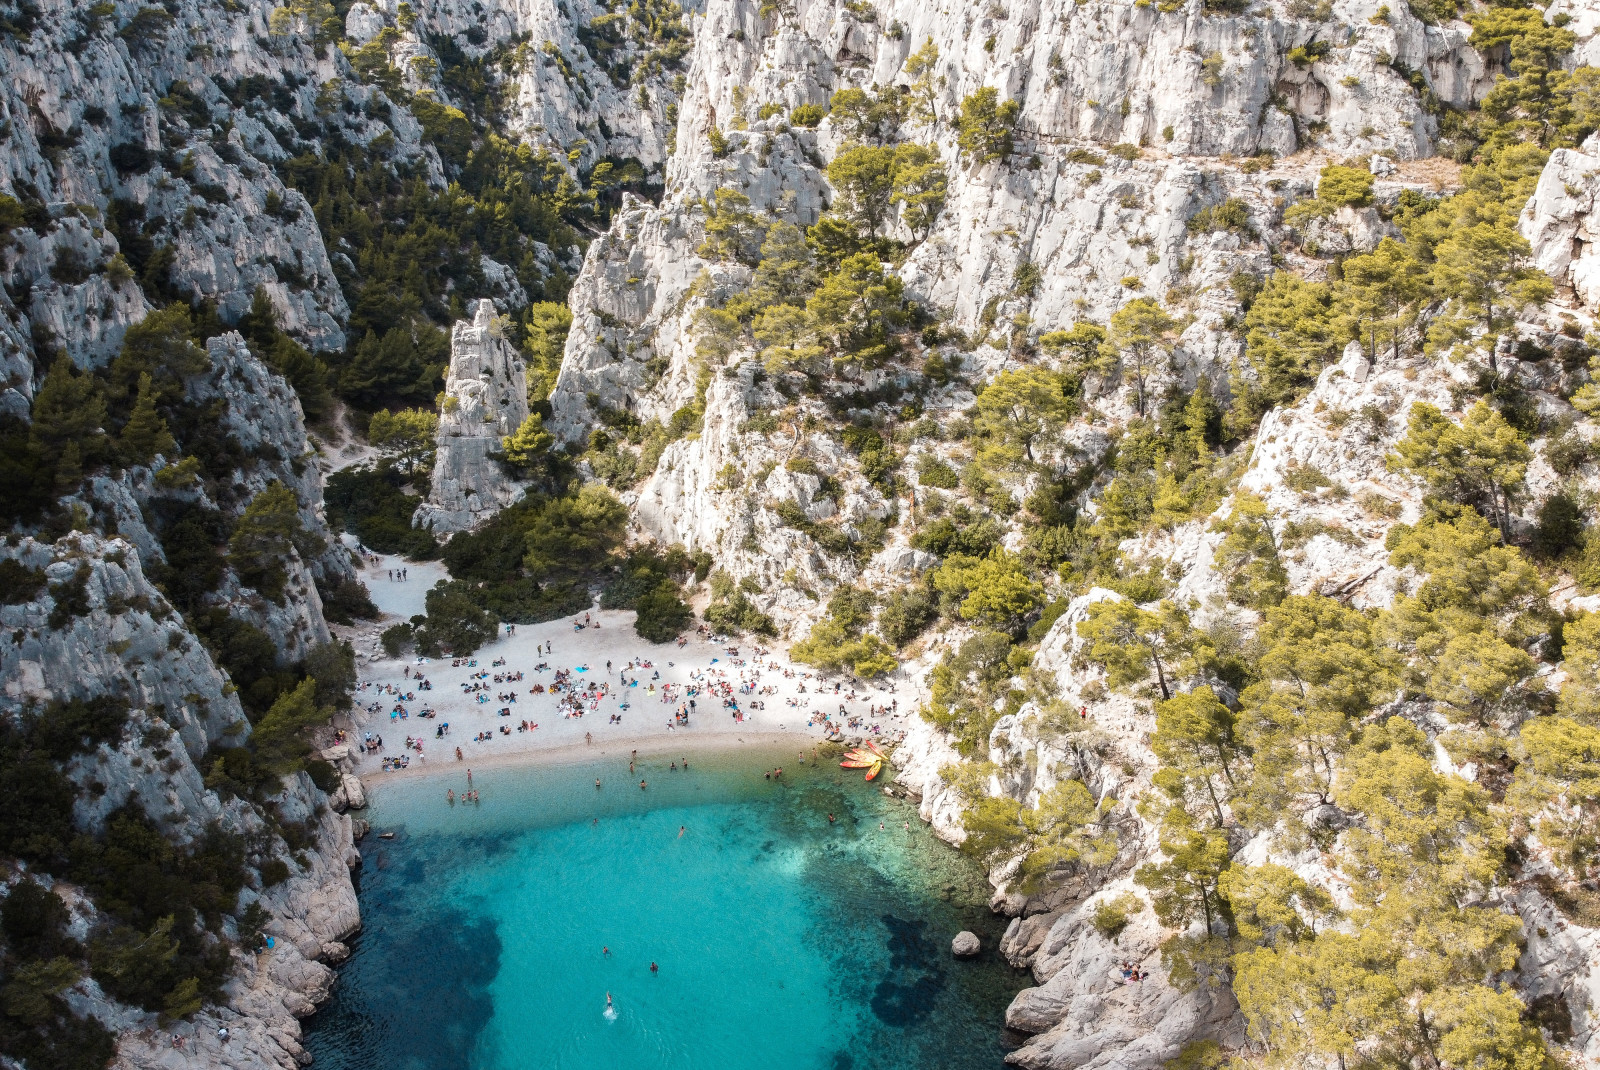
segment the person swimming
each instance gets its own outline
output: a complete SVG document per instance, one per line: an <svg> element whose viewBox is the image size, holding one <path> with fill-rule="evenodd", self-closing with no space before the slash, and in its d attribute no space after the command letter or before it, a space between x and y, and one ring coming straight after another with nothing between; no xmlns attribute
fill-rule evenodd
<svg viewBox="0 0 1600 1070"><path fill-rule="evenodd" d="M608 1020L616 1020L617 1014L612 999L611 995L608 990L606 997L606 1006L603 1015Z"/></svg>

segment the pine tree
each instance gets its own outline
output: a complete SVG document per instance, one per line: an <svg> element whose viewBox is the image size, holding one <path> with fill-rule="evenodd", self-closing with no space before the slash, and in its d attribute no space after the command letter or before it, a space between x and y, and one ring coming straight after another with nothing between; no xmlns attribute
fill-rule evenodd
<svg viewBox="0 0 1600 1070"><path fill-rule="evenodd" d="M139 375L137 395L133 411L121 434L119 446L124 459L130 464L147 465L158 455L172 456L176 449L176 443L169 431L167 423L155 408L155 394L150 373L144 372Z"/></svg>

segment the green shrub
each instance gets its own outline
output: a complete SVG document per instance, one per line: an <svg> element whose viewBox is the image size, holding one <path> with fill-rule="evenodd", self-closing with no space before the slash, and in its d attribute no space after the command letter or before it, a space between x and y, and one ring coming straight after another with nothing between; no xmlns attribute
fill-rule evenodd
<svg viewBox="0 0 1600 1070"><path fill-rule="evenodd" d="M287 880L290 874L289 866L282 859L272 858L263 862L260 868L260 876L262 887L269 888L277 885Z"/></svg>
<svg viewBox="0 0 1600 1070"><path fill-rule="evenodd" d="M654 643L665 643L672 640L693 621L693 613L680 597L677 584L669 580L663 580L657 587L637 600L635 630L643 638Z"/></svg>
<svg viewBox="0 0 1600 1070"><path fill-rule="evenodd" d="M1241 200L1230 198L1221 203L1204 207L1188 220L1187 227L1191 233L1206 233L1218 231L1232 231L1242 233L1253 233L1247 206Z"/></svg>
<svg viewBox="0 0 1600 1070"><path fill-rule="evenodd" d="M973 156L980 162L1002 160L1013 151L1013 131L1020 113L1020 103L1014 100L999 101L997 90L991 87L982 87L962 100L958 120L958 142L963 154Z"/></svg>
<svg viewBox="0 0 1600 1070"><path fill-rule="evenodd" d="M1132 916L1142 911L1144 904L1142 899L1132 893L1124 892L1116 896L1100 901L1096 906L1093 918L1094 927L1107 939L1115 940L1128 925Z"/></svg>
<svg viewBox="0 0 1600 1070"><path fill-rule="evenodd" d="M357 579L347 578L326 586L320 580L317 585L326 619L334 623L349 625L358 620L376 620L380 613L372 601L366 586Z"/></svg>
<svg viewBox="0 0 1600 1070"><path fill-rule="evenodd" d="M721 630L733 632L750 632L774 637L777 633L776 624L752 602L745 591L738 589L726 573L719 570L711 575L712 599L704 614L706 621Z"/></svg>
<svg viewBox="0 0 1600 1070"><path fill-rule="evenodd" d="M352 532L366 546L380 553L399 554L413 560L425 560L438 554L437 542L432 533L411 527L411 519L422 498L402 490L405 481L395 464L384 462L377 466L343 469L329 475L325 492L325 502L330 528Z"/></svg>
<svg viewBox="0 0 1600 1070"><path fill-rule="evenodd" d="M435 657L447 654L464 657L496 638L499 629L497 619L479 604L482 600L474 586L464 581L456 580L438 584L426 594L426 621L414 631L418 650L426 656Z"/></svg>
<svg viewBox="0 0 1600 1070"><path fill-rule="evenodd" d="M789 121L796 126L808 128L816 128L828 112L827 106L814 104L799 105L790 112Z"/></svg>
<svg viewBox="0 0 1600 1070"><path fill-rule="evenodd" d="M1318 199L1335 206L1367 207L1372 203L1375 176L1368 170L1337 165L1330 165L1323 168L1317 190Z"/></svg>
<svg viewBox="0 0 1600 1070"><path fill-rule="evenodd" d="M316 759L306 762L306 770L315 785L325 793L331 794L339 789L342 783L342 778L335 766L326 760Z"/></svg>
<svg viewBox="0 0 1600 1070"><path fill-rule="evenodd" d="M938 458L925 454L918 461L918 481L919 485L951 490L959 486L959 477L955 470Z"/></svg>
<svg viewBox="0 0 1600 1070"><path fill-rule="evenodd" d="M392 658L400 657L404 652L412 646L414 638L413 627L410 623L402 622L391 626L381 633L380 640L387 655Z"/></svg>
<svg viewBox="0 0 1600 1070"><path fill-rule="evenodd" d="M922 588L910 588L889 594L878 611L878 625L885 639L896 648L902 647L920 635L938 616L936 601L927 590Z"/></svg>

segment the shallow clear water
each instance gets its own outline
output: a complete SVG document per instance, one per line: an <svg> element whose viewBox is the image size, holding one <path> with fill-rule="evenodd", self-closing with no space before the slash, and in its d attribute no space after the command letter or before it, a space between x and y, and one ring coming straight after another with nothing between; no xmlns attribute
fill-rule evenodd
<svg viewBox="0 0 1600 1070"><path fill-rule="evenodd" d="M374 790L360 883L364 925L330 1003L306 1023L307 1045L321 1070L509 1070L576 1067L821 1070L999 1068L1004 1005L1028 979L994 955L1001 928L985 906L989 887L969 861L932 838L908 807L833 765L798 767L779 757L746 754L697 760L687 774L650 760L630 780L624 763L478 772L479 806L445 803L446 786L465 787L461 777L399 780ZM960 963L950 956L949 939L964 927L984 937L984 956ZM760 772L783 760L783 780L766 782Z"/></svg>

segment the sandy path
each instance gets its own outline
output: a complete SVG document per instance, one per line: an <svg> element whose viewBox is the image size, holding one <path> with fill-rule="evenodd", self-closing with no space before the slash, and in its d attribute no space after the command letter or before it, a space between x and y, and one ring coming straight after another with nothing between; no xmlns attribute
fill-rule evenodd
<svg viewBox="0 0 1600 1070"><path fill-rule="evenodd" d="M739 639L718 644L689 632L687 645L648 643L634 633L632 611L589 611L592 626L575 630L586 614L519 628L480 649L471 659L385 659L361 665L353 715L358 740L373 732L382 738L383 748L370 754L353 753L359 775L383 777L382 758L406 755L411 761L402 775L456 765L456 747L467 765L519 761L568 761L638 748L642 754L691 753L753 745L775 750L791 739L799 751L826 737L820 714L829 713L848 739L866 737L893 741L905 727L914 700L908 688L855 686L846 678L821 679L812 668L793 664L777 650L758 656L756 645ZM387 613L406 616L419 611L433 565L395 564L381 558L375 579L370 568L364 573L375 602ZM530 694L531 687L553 683L557 670L571 670L569 682L586 689L591 681L610 686L591 711L586 700L582 717L566 716L558 704L565 694ZM686 686L701 686L689 727L671 727L673 711L686 700ZM729 682L744 719L738 722L706 684ZM408 582L387 581L390 567L410 568ZM523 680L496 683L493 675L519 672ZM871 709L899 702L899 712L872 714ZM462 684L486 683L487 692L467 693ZM406 736L421 738L421 751L405 748ZM432 683L432 690L418 690L418 675ZM674 684L669 703L662 700L664 684ZM861 717L859 728L846 727L850 716ZM539 728L517 731L522 721L536 723ZM495 697L515 692L514 704ZM637 685L622 687L620 672ZM436 734L448 722L448 735Z"/></svg>
<svg viewBox="0 0 1600 1070"><path fill-rule="evenodd" d="M402 621L408 621L412 616L425 613L425 595L435 584L450 577L448 571L442 562L434 561L415 562L393 555L363 555L358 560L359 577L366 584L373 602L383 614L393 616ZM403 580L398 578L403 569L407 577ZM355 540L347 536L350 545L356 546ZM385 628L392 622L384 621Z"/></svg>

